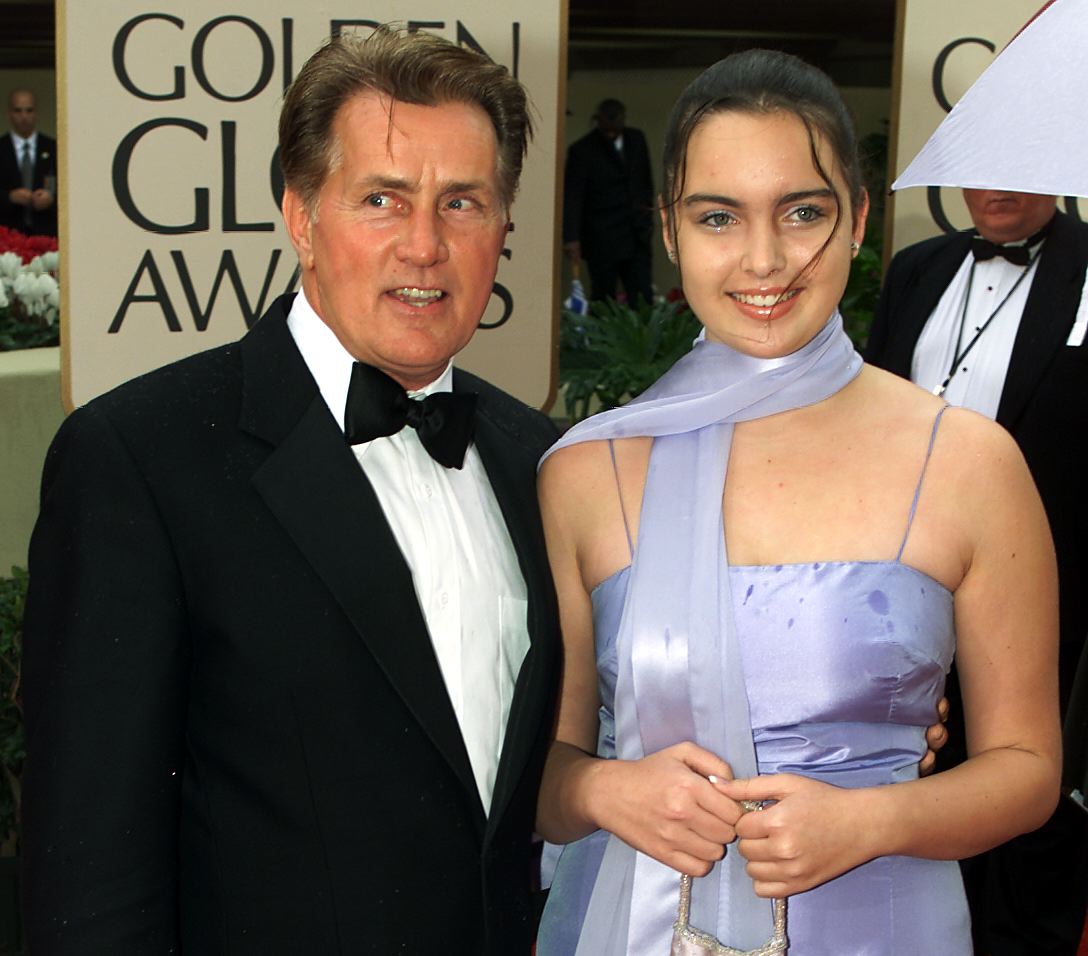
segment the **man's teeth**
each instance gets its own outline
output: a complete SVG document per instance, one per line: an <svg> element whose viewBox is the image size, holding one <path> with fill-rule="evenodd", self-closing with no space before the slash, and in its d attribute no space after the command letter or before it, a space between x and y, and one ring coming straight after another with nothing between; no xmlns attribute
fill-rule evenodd
<svg viewBox="0 0 1088 956"><path fill-rule="evenodd" d="M760 308L768 308L785 301L797 295L800 290L795 289L779 294L767 294L751 295L735 293L731 294L734 299L741 303Z"/></svg>
<svg viewBox="0 0 1088 956"><path fill-rule="evenodd" d="M437 289L423 289L412 287L405 287L393 290L395 296L406 303L418 307L422 307L436 301L444 296L444 291Z"/></svg>

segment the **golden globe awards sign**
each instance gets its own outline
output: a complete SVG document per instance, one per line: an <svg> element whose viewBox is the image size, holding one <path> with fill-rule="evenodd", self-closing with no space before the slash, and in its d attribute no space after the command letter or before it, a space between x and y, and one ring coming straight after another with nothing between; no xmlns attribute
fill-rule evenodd
<svg viewBox="0 0 1088 956"><path fill-rule="evenodd" d="M891 157L889 183L906 168L953 106L1015 35L1039 10L1046 0L958 0L953 5L944 0L899 0L899 73L896 79L898 102L894 152ZM959 189L917 186L894 193L893 242L887 243L889 255L917 241L945 232L971 226ZM1076 199L1066 198L1058 204L1074 215L1079 216ZM1016 137L1016 130L1009 129L1009 137ZM1001 143L993 143L992 149L1001 149Z"/></svg>
<svg viewBox="0 0 1088 956"><path fill-rule="evenodd" d="M61 208L63 389L66 406L77 406L133 376L189 354L240 338L278 294L297 289L298 265L278 212L283 186L276 153L276 126L283 92L305 60L328 37L347 30L367 32L380 23L395 22L481 50L510 69L530 90L536 129L497 278L479 333L457 361L535 406L545 407L553 398L554 332L558 307L555 274L559 93L566 24L564 3L516 0L497 6L485 0L428 1L416 11L394 2L302 4L285 0L187 1L150 7L139 0L58 0L58 84Z"/></svg>

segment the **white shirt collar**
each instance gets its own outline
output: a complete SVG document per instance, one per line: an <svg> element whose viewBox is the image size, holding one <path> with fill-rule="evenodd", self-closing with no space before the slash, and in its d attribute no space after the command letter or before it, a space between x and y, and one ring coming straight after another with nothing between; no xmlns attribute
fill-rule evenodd
<svg viewBox="0 0 1088 956"><path fill-rule="evenodd" d="M294 300L287 319L288 327L329 409L341 430L344 426L344 413L354 358L344 347L331 329L314 310L301 288ZM452 391L452 358L440 376L420 390L409 391L410 397Z"/></svg>
<svg viewBox="0 0 1088 956"><path fill-rule="evenodd" d="M31 148L31 152L36 158L37 152L37 141L38 133L36 129L30 136L24 138L11 129L10 133L17 155L21 155L24 143L29 143Z"/></svg>

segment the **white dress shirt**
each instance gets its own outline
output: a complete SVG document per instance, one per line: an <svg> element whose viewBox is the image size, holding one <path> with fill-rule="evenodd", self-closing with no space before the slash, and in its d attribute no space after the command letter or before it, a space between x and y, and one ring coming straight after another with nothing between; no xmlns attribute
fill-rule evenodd
<svg viewBox="0 0 1088 956"><path fill-rule="evenodd" d="M943 397L953 405L971 408L992 419L996 416L1015 339L1038 264L1038 257L1017 287L1016 282L1024 275L1025 267L1013 264L1000 257L978 262L969 251L963 263L942 296L920 335L913 357L912 380L928 390L935 390L948 377L954 358L963 352L996 309L1000 309L967 355L960 361Z"/></svg>
<svg viewBox="0 0 1088 956"><path fill-rule="evenodd" d="M459 724L485 812L489 810L515 683L529 644L527 624L527 590L508 531L477 450L470 444L462 469L447 469L435 462L423 448L414 429L407 427L396 434L354 446L353 451L376 494L408 566L444 681ZM299 292L288 317L288 327L337 424L342 428L353 358ZM452 363L439 378L413 397L452 389Z"/></svg>
<svg viewBox="0 0 1088 956"><path fill-rule="evenodd" d="M37 140L38 136L37 131L32 132L30 136L26 138L22 137L13 130L9 130L9 132L15 153L17 163L21 162L24 152L24 144L29 144L30 148L30 158L32 163L36 162L37 156Z"/></svg>

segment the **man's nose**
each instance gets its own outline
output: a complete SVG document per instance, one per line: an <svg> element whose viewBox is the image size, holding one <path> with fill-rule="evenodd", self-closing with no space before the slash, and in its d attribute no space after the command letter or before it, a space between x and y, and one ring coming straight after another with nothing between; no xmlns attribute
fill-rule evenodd
<svg viewBox="0 0 1088 956"><path fill-rule="evenodd" d="M449 254L446 242L444 225L439 214L433 210L414 209L405 219L402 225L396 250L396 254L401 260L414 266L423 267L439 264L448 260Z"/></svg>

